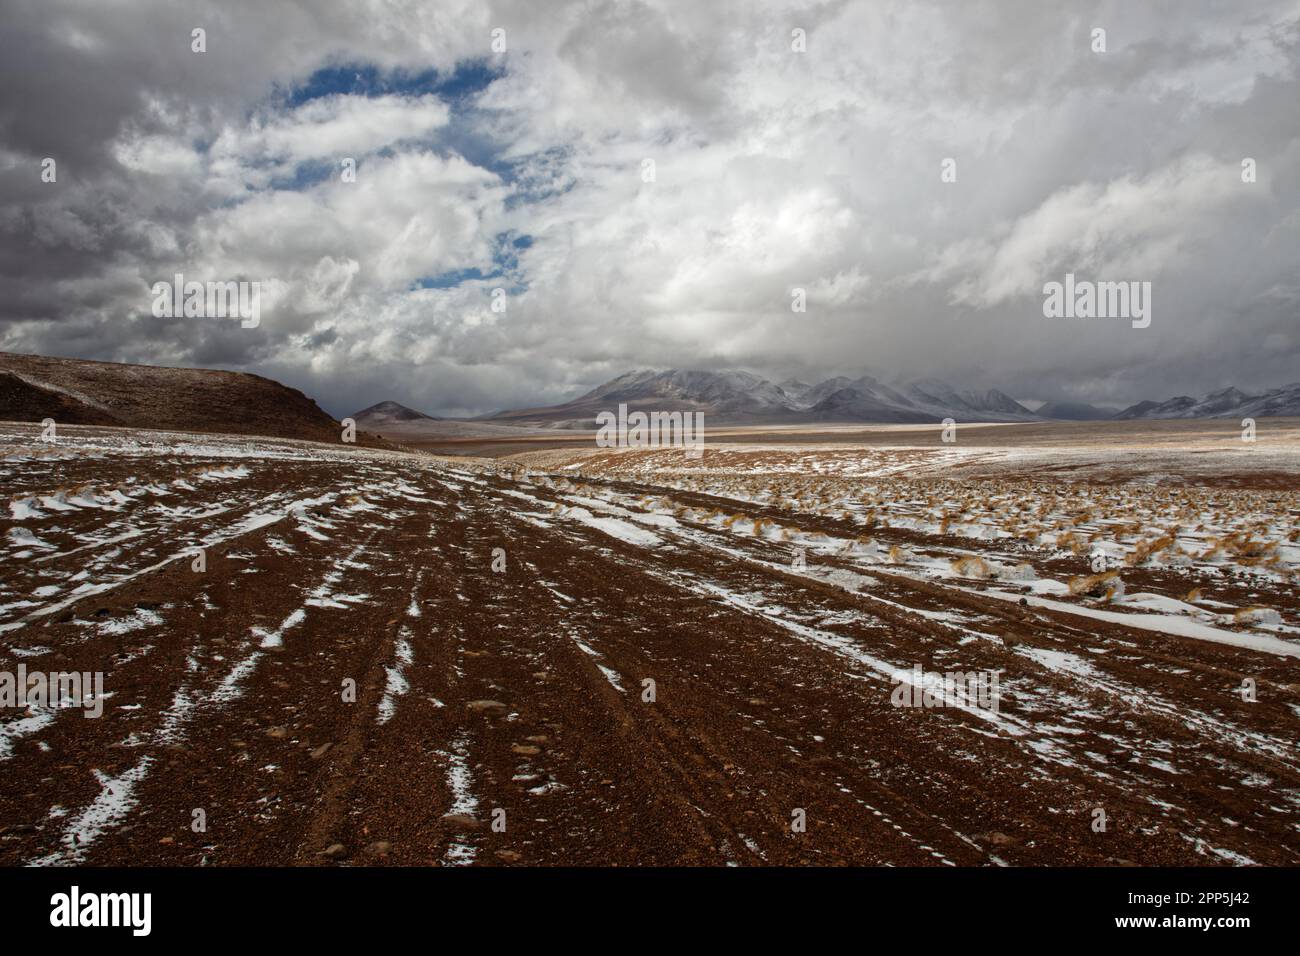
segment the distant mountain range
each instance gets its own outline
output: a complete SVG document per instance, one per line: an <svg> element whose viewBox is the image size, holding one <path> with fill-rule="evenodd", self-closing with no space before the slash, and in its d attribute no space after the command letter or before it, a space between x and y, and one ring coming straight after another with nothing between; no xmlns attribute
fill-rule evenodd
<svg viewBox="0 0 1300 956"><path fill-rule="evenodd" d="M793 378L777 384L753 373L741 371L712 372L673 369L666 371L643 370L626 373L568 402L554 406L503 411L481 418L490 422L536 426L593 428L596 414L626 402L630 411L702 411L709 420L721 423L813 423L817 422L934 423L950 417L959 422L1024 422L1048 420L1085 421L1207 417L1255 417L1300 416L1300 382L1254 395L1230 387L1198 400L1183 396L1163 402L1143 402L1118 412L1112 407L1081 402L1050 402L1032 411L997 388L981 391L962 389L933 378L907 382L886 382L867 374L858 378L836 377L812 385Z"/></svg>
<svg viewBox="0 0 1300 956"><path fill-rule="evenodd" d="M1183 396L1163 402L1143 402L1121 411L1084 402L1049 402L1032 411L1000 390L964 390L935 379L888 383L866 374L858 378L836 377L812 385L793 378L777 384L747 371L672 370L642 370L626 373L574 399L558 405L503 411L479 417L473 422L539 428L594 428L596 415L625 403L630 411L700 411L712 422L730 424L791 424L824 422L901 423L936 423L948 418L961 422L1095 421L1169 418L1300 415L1300 383L1253 396L1231 387L1199 400ZM396 424L438 419L393 402L383 402L354 415L360 427L391 431ZM403 430L421 429L413 423Z"/></svg>
<svg viewBox="0 0 1300 956"><path fill-rule="evenodd" d="M962 391L937 380L890 384L869 376L852 379L841 377L810 385L792 379L778 385L756 374L743 371L715 372L677 369L665 371L642 370L626 373L567 403L554 406L503 411L483 417L490 422L576 428L592 428L597 414L625 403L630 411L701 411L714 422L767 424L850 421L908 423L938 422L949 416L959 421L1034 421L1039 417L998 389L984 392Z"/></svg>
<svg viewBox="0 0 1300 956"><path fill-rule="evenodd" d="M1125 409L1114 416L1118 420L1148 419L1277 417L1300 415L1300 382L1252 395L1231 387L1214 392L1199 400L1189 396L1178 396L1162 402L1144 401Z"/></svg>
<svg viewBox="0 0 1300 956"><path fill-rule="evenodd" d="M358 427L358 444L388 444L376 434L404 443L436 438L461 440L485 435L508 441L523 435L542 437L554 429L593 429L598 414L627 404L629 411L699 411L710 424L935 423L949 417L960 423L1221 418L1300 416L1300 382L1254 394L1230 386L1198 399L1188 396L1141 402L1119 411L1081 402L1051 402L1031 411L1001 390L964 390L934 379L889 383L871 376L832 378L812 385L792 378L777 384L748 371L631 371L560 405L503 411L471 419L444 419L385 400L351 415ZM244 434L338 442L341 426L304 393L261 376L229 371L157 367L0 352L0 420L38 422L47 417L60 423Z"/></svg>

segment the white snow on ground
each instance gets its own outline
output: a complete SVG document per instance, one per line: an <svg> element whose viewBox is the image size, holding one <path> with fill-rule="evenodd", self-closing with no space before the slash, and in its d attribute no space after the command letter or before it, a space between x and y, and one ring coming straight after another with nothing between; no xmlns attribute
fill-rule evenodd
<svg viewBox="0 0 1300 956"><path fill-rule="evenodd" d="M354 548L335 568L328 572L323 580L310 594L305 604L309 606L334 609L346 609L349 604L361 603L367 595L336 594L333 589L341 582L346 566L355 565L356 556L365 550L366 544L364 543Z"/></svg>
<svg viewBox="0 0 1300 956"><path fill-rule="evenodd" d="M1191 836L1187 834L1180 834L1184 839L1193 844L1197 854L1205 856L1211 854L1226 862L1236 866L1258 866L1257 862L1248 856L1224 849L1213 847L1201 838Z"/></svg>
<svg viewBox="0 0 1300 956"><path fill-rule="evenodd" d="M144 608L139 608L134 610L132 614L122 617L104 621L98 625L98 632L105 636L119 636L149 627L160 626L165 623L165 619L155 611Z"/></svg>
<svg viewBox="0 0 1300 956"><path fill-rule="evenodd" d="M472 789L473 780L468 761L469 737L463 733L453 742L452 750L440 752L448 761L446 783L452 797L452 803L446 814L461 814L473 816L480 804ZM475 858L478 849L468 842L464 842L458 837L453 837L444 856L444 861L450 865L469 865Z"/></svg>
<svg viewBox="0 0 1300 956"><path fill-rule="evenodd" d="M1014 649L1016 653L1029 658L1051 669L1065 672L1079 676L1089 677L1096 676L1096 670L1091 663L1086 660L1069 653L1051 649L1023 646L1019 646Z"/></svg>
<svg viewBox="0 0 1300 956"><path fill-rule="evenodd" d="M1220 629L1185 618L1171 615L1113 612L1078 604L1054 601L1036 597L1026 597L1030 605L1169 635L1215 642L1241 648L1292 657L1300 657L1300 645L1266 635L1239 633ZM1019 601L1022 595L990 589L974 593L1009 601Z"/></svg>
<svg viewBox="0 0 1300 956"><path fill-rule="evenodd" d="M912 673L903 666L892 664L868 654L850 639L841 635L809 627L787 619L780 614L781 608L771 608L755 603L753 598L742 597L721 586L706 581L680 581L694 590L712 595L750 614L763 617L801 639L820 646L863 666L892 682L902 681L912 684ZM956 696L943 698L945 706L961 709L1015 735L1023 735L1028 729L1020 720L971 705Z"/></svg>
<svg viewBox="0 0 1300 956"><path fill-rule="evenodd" d="M63 848L33 861L28 865L41 866L76 864L83 859L86 851L101 834L118 825L136 804L133 794L135 786L147 774L153 758L146 756L132 768L114 778L97 769L93 771L101 787L101 793L65 827L61 839Z"/></svg>
<svg viewBox="0 0 1300 956"><path fill-rule="evenodd" d="M417 598L424 575L424 569L420 568L417 572L410 596L406 612L409 617L418 618L422 615L421 609Z"/></svg>
<svg viewBox="0 0 1300 956"><path fill-rule="evenodd" d="M245 478L251 473L247 466L241 465L239 466L229 466L205 470L197 476L202 480L215 481Z"/></svg>
<svg viewBox="0 0 1300 956"><path fill-rule="evenodd" d="M621 675L615 670L601 663L603 656L591 647L571 634L575 643L583 652L592 657L597 667L615 689L623 693L627 693L621 681Z"/></svg>
<svg viewBox="0 0 1300 956"><path fill-rule="evenodd" d="M300 607L289 614L275 630L268 632L262 628L256 627L251 628L252 633L261 639L260 647L264 649L282 647L284 633L300 624L305 618L305 611Z"/></svg>
<svg viewBox="0 0 1300 956"><path fill-rule="evenodd" d="M28 529L20 527L12 527L8 533L8 537L15 547L25 548L32 547L49 550L53 550L55 546L39 538Z"/></svg>
<svg viewBox="0 0 1300 956"><path fill-rule="evenodd" d="M52 708L44 708L29 716L0 722L0 762L12 757L14 741L38 732L53 723L58 711Z"/></svg>
<svg viewBox="0 0 1300 956"><path fill-rule="evenodd" d="M243 695L242 681L254 672L262 655L262 651L255 651L237 663L220 683L209 697L209 701L215 704L224 704L234 701Z"/></svg>
<svg viewBox="0 0 1300 956"><path fill-rule="evenodd" d="M598 662L596 667L601 671L612 686L617 690L621 692L626 692L621 682L621 675L616 671Z"/></svg>
<svg viewBox="0 0 1300 956"><path fill-rule="evenodd" d="M404 626L394 644L395 667L385 665L386 681L384 693L378 707L377 723L381 725L387 723L395 715L397 707L397 697L405 695L409 689L409 683L404 675L404 670L413 663L414 657L412 648L408 640L412 633Z"/></svg>
<svg viewBox="0 0 1300 956"><path fill-rule="evenodd" d="M672 516L667 514L641 511L633 511L612 503L608 500L579 495L563 495L564 498L577 504L608 515L629 520L652 527L675 528L680 523Z"/></svg>
<svg viewBox="0 0 1300 956"><path fill-rule="evenodd" d="M654 547L664 543L658 536L619 517L597 516L585 507L561 507L553 513L560 518L576 521L630 544L647 547ZM653 518L645 523L668 527L676 524L675 520L669 523L645 514L636 514L599 499L584 499L603 511L630 516L635 519ZM550 509L550 502L511 489L493 489L498 493L537 504L544 510Z"/></svg>
<svg viewBox="0 0 1300 956"><path fill-rule="evenodd" d="M11 501L9 506L13 520L18 521L27 520L38 517L43 517L43 513L37 508L35 498L29 497Z"/></svg>
<svg viewBox="0 0 1300 956"><path fill-rule="evenodd" d="M190 547L148 566L115 577L110 580L93 583L84 583L64 599L41 607L29 613L24 619L4 625L5 630L13 630L26 625L34 619L54 614L70 606L90 593L102 593L159 570L176 561L193 559L194 548ZM223 530L211 533L194 547L209 548L232 541L243 535L280 521L297 507L315 504L319 501L293 502L285 508L250 515ZM330 500L337 495L324 496Z"/></svg>
<svg viewBox="0 0 1300 956"><path fill-rule="evenodd" d="M612 517L597 517L584 507L563 508L558 514L563 518L576 521L627 543L639 546L654 547L663 543L657 535L621 519Z"/></svg>

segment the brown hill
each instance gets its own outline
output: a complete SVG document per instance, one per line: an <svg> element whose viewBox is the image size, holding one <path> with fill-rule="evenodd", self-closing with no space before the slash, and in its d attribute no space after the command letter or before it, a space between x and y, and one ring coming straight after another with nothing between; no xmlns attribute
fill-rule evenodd
<svg viewBox="0 0 1300 956"><path fill-rule="evenodd" d="M150 429L257 435L339 443L342 427L302 392L261 376L229 371L160 367L0 352L0 420L38 421L49 416L59 423L109 425ZM384 441L358 431L358 444L387 445Z"/></svg>

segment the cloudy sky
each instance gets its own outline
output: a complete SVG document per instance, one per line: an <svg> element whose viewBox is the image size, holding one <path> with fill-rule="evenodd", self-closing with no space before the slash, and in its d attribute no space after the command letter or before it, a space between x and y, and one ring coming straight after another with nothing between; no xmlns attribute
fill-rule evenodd
<svg viewBox="0 0 1300 956"><path fill-rule="evenodd" d="M0 350L254 371L302 388L338 417L386 397L444 415L558 401L634 367L746 368L775 377L873 373L885 377L937 376L1026 398L1125 402L1224 387L1263 388L1300 378L1300 2L813 2L358 0L352 2L7 0L0 35ZM1042 285L1069 272L1086 279L1151 281L1153 323L1044 317ZM232 319L153 317L151 286L180 272L190 281L260 281L263 319L253 330ZM793 289L806 289L807 312L791 312ZM42 182L43 159L56 160L57 181ZM1242 159L1255 160L1256 182L1243 182ZM205 30L206 52L193 52L193 29ZM355 183L341 176L345 158L356 160ZM941 179L946 158L955 160L956 182Z"/></svg>

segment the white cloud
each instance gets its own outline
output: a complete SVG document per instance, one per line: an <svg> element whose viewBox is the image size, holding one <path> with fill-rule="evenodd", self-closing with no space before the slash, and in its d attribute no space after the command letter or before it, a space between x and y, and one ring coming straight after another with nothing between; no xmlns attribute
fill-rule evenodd
<svg viewBox="0 0 1300 956"><path fill-rule="evenodd" d="M29 51L8 45L5 70L50 69L46 90L26 103L0 81L0 114L23 118L6 133L2 164L15 171L54 151L68 179L57 191L7 175L0 201L0 240L8 250L42 246L41 266L71 284L67 309L35 287L49 278L0 265L0 295L15 317L2 338L9 347L55 348L70 316L86 353L127 359L162 355L273 371L344 412L386 387L431 410L475 410L540 400L633 366L737 362L773 372L983 373L1008 392L1068 381L1126 389L1200 388L1206 342L1221 342L1214 374L1259 381L1296 356L1260 348L1293 321L1294 286L1300 147L1294 116L1296 3L1280 0L1240 8L1188 0L1175 16L1135 5L749 2L375 3L312 8L235 2L176 13L129 2L109 8L57 2ZM171 271L264 281L263 326L245 335L131 320L148 306L136 290ZM1041 284L1065 271L1159 281L1159 316L1141 339L1097 327L1044 325L1038 305ZM479 96L439 92L332 93L290 107L287 95L320 68L375 68L392 80L473 64L500 72ZM209 54L190 54L185 39L196 15L209 25ZM447 288L414 288L421 280L472 270L487 276ZM1109 53L1092 54L1087 30L1101 17L1108 28ZM502 235L533 237L512 264L498 246ZM1260 162L1260 182L1241 184L1238 163L1247 154ZM513 290L504 315L487 308L495 285ZM808 289L808 313L790 313L791 288ZM490 53L491 29L507 29L508 53ZM940 182L940 159L957 158L957 183ZM338 161L357 158L357 182L341 182ZM791 28L807 30L807 53L790 50ZM641 160L655 160L656 182L641 181ZM1240 333L1223 343L1225 315Z"/></svg>

